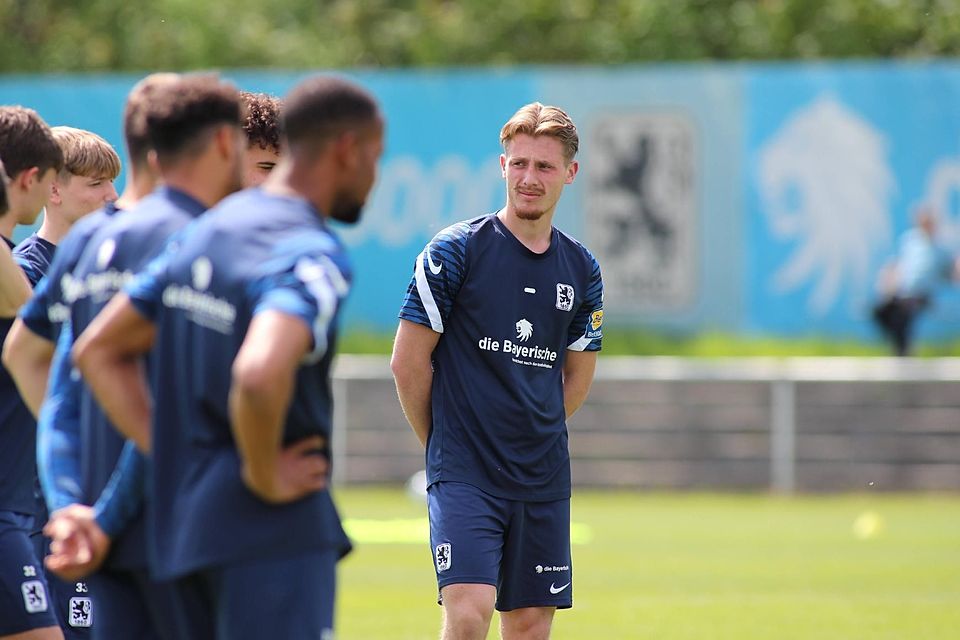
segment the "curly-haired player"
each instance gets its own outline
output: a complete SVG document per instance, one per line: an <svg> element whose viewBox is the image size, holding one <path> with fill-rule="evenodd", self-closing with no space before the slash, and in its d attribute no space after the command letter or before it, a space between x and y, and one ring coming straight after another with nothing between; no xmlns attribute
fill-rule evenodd
<svg viewBox="0 0 960 640"><path fill-rule="evenodd" d="M244 159L244 187L259 186L273 169L280 155L280 120L281 100L273 95L240 91L241 101L245 105L246 115L243 128L248 140L248 144Z"/></svg>

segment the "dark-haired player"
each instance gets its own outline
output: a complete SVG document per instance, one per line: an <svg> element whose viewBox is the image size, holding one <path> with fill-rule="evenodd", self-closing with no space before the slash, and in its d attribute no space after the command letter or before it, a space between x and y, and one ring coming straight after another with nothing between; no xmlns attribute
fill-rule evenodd
<svg viewBox="0 0 960 640"><path fill-rule="evenodd" d="M280 155L280 123L281 99L267 94L240 91L241 98L246 108L246 115L243 127L248 142L244 162L244 187L259 186L275 167Z"/></svg>
<svg viewBox="0 0 960 640"><path fill-rule="evenodd" d="M163 185L131 209L121 212L92 236L71 275L70 328L75 336L80 333L119 288L152 257L158 253L170 236L202 214L206 209L240 187L245 139L241 130L242 108L237 90L212 75L187 75L155 88L145 109L144 117L151 148L155 153ZM103 612L96 625L98 637L180 637L175 614L160 615L156 609L170 610L168 593L147 576L143 521L141 517L122 530L114 530L108 518L100 527L113 535L110 563L91 580L98 590ZM80 451L85 504L92 504L106 487L123 443L85 387L80 398L80 432L87 434ZM55 537L50 565L64 570L57 544L58 538L56 513L49 528ZM63 514L64 518L75 517L75 509Z"/></svg>
<svg viewBox="0 0 960 640"><path fill-rule="evenodd" d="M153 453L150 478L154 568L160 579L176 579L186 602L194 605L186 638L332 638L336 562L349 546L327 487L331 422L330 370L340 306L350 287L351 272L343 246L327 226L327 219L356 222L374 181L382 149L383 121L374 98L356 85L333 77L316 77L300 83L284 101L285 155L261 189L247 190L224 202L185 234L178 248L160 258L101 314L75 344L75 360L119 430ZM137 359L150 348L158 356L149 393Z"/></svg>
<svg viewBox="0 0 960 640"><path fill-rule="evenodd" d="M601 340L602 284L598 263L580 243L551 225L563 188L577 175L578 132L570 118L559 108L533 103L521 108L501 129L501 167L507 190L507 203L501 211L453 225L437 234L417 259L401 312L392 363L401 405L427 455L429 517L436 572L444 614L442 639L485 639L494 607L501 611L501 635L506 640L548 638L555 610L572 606L572 581L569 533L570 468L565 420L582 405L591 384Z"/></svg>
<svg viewBox="0 0 960 640"><path fill-rule="evenodd" d="M11 636L25 640L42 640L63 638L55 616L49 588L32 534L42 526L43 508L36 490L35 421L21 399L7 370L4 366L0 371L0 638ZM0 340L5 339L18 309L30 297L30 285L25 275L12 259L10 237L16 224L32 224L47 202L55 175L63 166L63 155L49 128L34 110L21 107L0 107L0 157L10 179L6 190L9 209L0 216L0 230L4 243L0 257Z"/></svg>

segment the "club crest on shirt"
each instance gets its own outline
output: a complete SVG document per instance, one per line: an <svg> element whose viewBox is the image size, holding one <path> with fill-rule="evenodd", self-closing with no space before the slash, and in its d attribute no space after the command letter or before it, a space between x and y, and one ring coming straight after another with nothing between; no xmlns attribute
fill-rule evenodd
<svg viewBox="0 0 960 640"><path fill-rule="evenodd" d="M200 256L194 260L191 266L191 272L194 290L203 291L208 288L212 279L213 271L213 267L210 259L205 256Z"/></svg>
<svg viewBox="0 0 960 640"><path fill-rule="evenodd" d="M452 562L451 543L442 543L436 547L435 555L437 571L442 573L451 567Z"/></svg>
<svg viewBox="0 0 960 640"><path fill-rule="evenodd" d="M559 310L564 311L568 311L572 310L575 296L574 289L570 284L557 283L556 288L557 288L556 307Z"/></svg>
<svg viewBox="0 0 960 640"><path fill-rule="evenodd" d="M28 580L21 583L21 590L24 602L25 610L29 613L34 613L43 612L48 610L48 605L47 596L44 585L40 580Z"/></svg>
<svg viewBox="0 0 960 640"><path fill-rule="evenodd" d="M69 603L69 617L68 622L71 627L78 628L87 628L92 627L93 623L92 599L88 597L71 597Z"/></svg>
<svg viewBox="0 0 960 640"><path fill-rule="evenodd" d="M99 270L105 269L114 255L116 248L116 240L109 238L98 248L96 259L96 265Z"/></svg>

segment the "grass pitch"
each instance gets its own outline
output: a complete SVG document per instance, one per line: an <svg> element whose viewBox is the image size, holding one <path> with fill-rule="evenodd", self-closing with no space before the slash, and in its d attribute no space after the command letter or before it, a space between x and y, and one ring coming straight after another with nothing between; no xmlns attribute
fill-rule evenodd
<svg viewBox="0 0 960 640"><path fill-rule="evenodd" d="M884 495L810 496L787 498L758 495L657 494L577 491L573 500L574 544L574 608L556 614L554 640L662 639L667 640L935 640L960 638L960 496ZM438 638L440 616L426 528L426 508L400 490L342 488L335 493L357 548L340 564L337 631L338 640L418 640ZM496 638L496 616L489 637Z"/></svg>

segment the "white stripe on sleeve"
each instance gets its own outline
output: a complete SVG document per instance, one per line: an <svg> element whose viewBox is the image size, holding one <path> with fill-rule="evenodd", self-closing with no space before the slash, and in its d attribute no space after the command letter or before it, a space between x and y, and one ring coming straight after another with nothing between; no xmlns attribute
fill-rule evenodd
<svg viewBox="0 0 960 640"><path fill-rule="evenodd" d="M425 249L423 253L418 258L415 270L416 288L421 301L429 319L433 330L439 333L444 333L444 328L439 309L432 294L427 278L424 267L424 262L428 249Z"/></svg>

